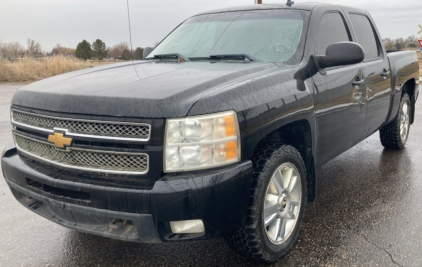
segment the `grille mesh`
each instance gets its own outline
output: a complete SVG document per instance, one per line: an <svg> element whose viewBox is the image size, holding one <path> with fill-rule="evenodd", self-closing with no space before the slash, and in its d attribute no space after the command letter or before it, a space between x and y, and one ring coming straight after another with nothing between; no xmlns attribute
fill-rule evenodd
<svg viewBox="0 0 422 267"><path fill-rule="evenodd" d="M20 136L15 134L15 141L19 149L22 150L30 155L40 157L50 162L64 165L70 167L84 168L84 169L88 168L92 171L99 170L97 171L106 170L113 172L124 172L143 173L148 170L148 158L146 154L121 154L110 152L101 152L85 150L79 150L61 151L50 145Z"/></svg>
<svg viewBox="0 0 422 267"><path fill-rule="evenodd" d="M150 129L149 125L127 124L119 124L98 122L86 121L79 121L55 118L39 116L25 113L13 110L13 120L17 122L37 127L53 130L54 127L66 129L73 133L102 136L132 138L149 139L150 133Z"/></svg>

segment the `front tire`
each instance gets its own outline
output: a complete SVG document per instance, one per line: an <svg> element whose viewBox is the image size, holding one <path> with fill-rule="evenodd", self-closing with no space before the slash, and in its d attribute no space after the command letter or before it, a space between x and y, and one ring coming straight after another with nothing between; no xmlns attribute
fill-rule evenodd
<svg viewBox="0 0 422 267"><path fill-rule="evenodd" d="M286 145L279 146L273 145L264 147L257 152L253 160L254 171L248 211L248 216L245 227L239 232L226 237L229 245L234 251L250 260L265 262L272 262L276 261L290 250L297 237L304 217L307 193L306 174L306 170L304 162L300 154L294 147Z"/></svg>
<svg viewBox="0 0 422 267"><path fill-rule="evenodd" d="M410 121L411 107L410 98L408 94L404 94L402 97L398 113L395 119L387 125L380 129L380 136L381 142L384 147L388 149L400 149L404 147L407 141L409 133L410 127Z"/></svg>

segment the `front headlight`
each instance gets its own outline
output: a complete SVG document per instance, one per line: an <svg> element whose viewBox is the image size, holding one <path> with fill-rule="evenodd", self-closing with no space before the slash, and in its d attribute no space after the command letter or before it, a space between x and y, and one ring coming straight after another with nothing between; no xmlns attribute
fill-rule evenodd
<svg viewBox="0 0 422 267"><path fill-rule="evenodd" d="M203 169L220 166L240 161L240 144L239 129L237 117L235 111L227 111L208 115L194 116L178 119L168 119L166 125L164 152L164 172L173 172Z"/></svg>

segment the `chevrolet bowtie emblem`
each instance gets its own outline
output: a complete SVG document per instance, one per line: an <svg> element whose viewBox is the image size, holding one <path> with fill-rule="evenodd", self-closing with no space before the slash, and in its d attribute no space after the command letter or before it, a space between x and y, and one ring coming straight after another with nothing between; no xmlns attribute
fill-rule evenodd
<svg viewBox="0 0 422 267"><path fill-rule="evenodd" d="M72 138L70 138L64 137L64 134L62 133L54 132L54 134L48 136L48 141L52 143L54 143L55 147L60 148L65 148L65 146L71 146L72 140Z"/></svg>

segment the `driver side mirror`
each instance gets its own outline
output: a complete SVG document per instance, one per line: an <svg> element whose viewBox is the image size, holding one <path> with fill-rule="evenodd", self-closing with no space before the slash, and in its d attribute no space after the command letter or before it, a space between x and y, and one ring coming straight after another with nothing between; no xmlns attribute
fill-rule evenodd
<svg viewBox="0 0 422 267"><path fill-rule="evenodd" d="M315 57L317 64L320 68L334 67L355 64L360 63L364 60L365 54L362 46L356 43L352 42L340 42L328 46L326 50L326 56L317 56Z"/></svg>

